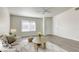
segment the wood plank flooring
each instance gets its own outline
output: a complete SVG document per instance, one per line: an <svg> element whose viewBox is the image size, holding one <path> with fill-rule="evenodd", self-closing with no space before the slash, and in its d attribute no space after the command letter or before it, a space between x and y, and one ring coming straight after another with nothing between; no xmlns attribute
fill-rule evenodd
<svg viewBox="0 0 79 59"><path fill-rule="evenodd" d="M72 40L64 38L59 37L54 35L49 35L51 36L46 36L46 39L51 42L66 50L70 52L79 52L79 41Z"/></svg>

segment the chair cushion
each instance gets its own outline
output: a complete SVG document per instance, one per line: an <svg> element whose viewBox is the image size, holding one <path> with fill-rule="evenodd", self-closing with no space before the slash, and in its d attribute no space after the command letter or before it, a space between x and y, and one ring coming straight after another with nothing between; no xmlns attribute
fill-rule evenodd
<svg viewBox="0 0 79 59"><path fill-rule="evenodd" d="M13 36L9 35L11 36L6 36L8 43L10 44L16 41L16 37L14 36Z"/></svg>

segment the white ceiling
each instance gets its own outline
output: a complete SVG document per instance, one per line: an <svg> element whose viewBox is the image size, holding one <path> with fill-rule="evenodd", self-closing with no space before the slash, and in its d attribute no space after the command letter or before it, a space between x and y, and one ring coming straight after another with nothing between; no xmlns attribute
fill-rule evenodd
<svg viewBox="0 0 79 59"><path fill-rule="evenodd" d="M15 15L24 16L37 17L42 17L44 14L41 13L44 11L45 8L47 13L44 15L48 17L54 16L63 12L71 8L72 7L10 7L8 8L10 13L10 14Z"/></svg>

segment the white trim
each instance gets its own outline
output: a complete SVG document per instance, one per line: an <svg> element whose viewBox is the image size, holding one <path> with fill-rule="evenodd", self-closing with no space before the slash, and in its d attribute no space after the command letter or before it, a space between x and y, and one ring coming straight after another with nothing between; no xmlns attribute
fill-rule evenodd
<svg viewBox="0 0 79 59"><path fill-rule="evenodd" d="M45 36L45 16L43 16L43 33Z"/></svg>

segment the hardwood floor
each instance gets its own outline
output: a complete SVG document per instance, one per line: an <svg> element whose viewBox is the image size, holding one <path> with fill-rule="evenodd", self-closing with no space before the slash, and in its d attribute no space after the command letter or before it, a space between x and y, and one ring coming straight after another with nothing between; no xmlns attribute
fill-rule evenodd
<svg viewBox="0 0 79 59"><path fill-rule="evenodd" d="M79 52L79 41L72 40L64 38L59 37L54 35L50 36L46 36L46 39L51 42L66 50L70 52Z"/></svg>
<svg viewBox="0 0 79 59"><path fill-rule="evenodd" d="M79 52L79 41L72 40L64 38L59 37L54 35L49 35L44 37L47 39L46 47L47 45L46 49L41 49L40 47L39 52ZM33 45L35 44L33 42L31 43L28 42L28 38L26 37L24 38L19 39L18 43L17 41L18 44L11 48L1 48L3 46L0 46L0 49L1 51L6 52L4 51L9 52L36 52Z"/></svg>
<svg viewBox="0 0 79 59"><path fill-rule="evenodd" d="M28 42L28 37L24 37L26 38L21 38L16 41L17 44L16 44L13 46L9 48L9 46L7 47L3 47L2 43L1 42L0 40L0 51L5 52L68 52L57 45L54 44L48 41L46 43L46 48L45 49L43 48L38 48L38 51L35 49L34 44L33 42Z"/></svg>

